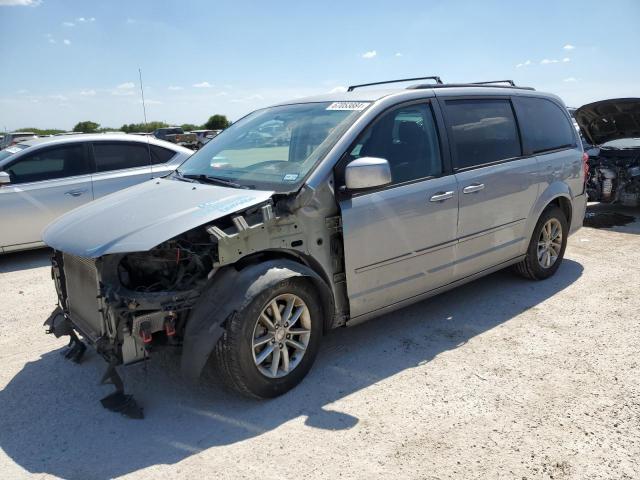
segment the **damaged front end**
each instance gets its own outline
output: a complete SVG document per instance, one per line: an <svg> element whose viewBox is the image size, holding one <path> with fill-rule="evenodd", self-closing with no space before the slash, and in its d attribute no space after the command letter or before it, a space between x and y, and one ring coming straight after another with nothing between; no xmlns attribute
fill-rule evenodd
<svg viewBox="0 0 640 480"><path fill-rule="evenodd" d="M302 207L286 197L279 199L277 209L271 198L232 214L225 215L190 229L145 251L108 253L95 258L77 255L55 248L52 258L52 273L59 300L58 308L47 321L48 331L58 336L67 335L71 337L69 358L79 360L85 348L75 331L103 357L109 366L103 380L114 384L117 390L103 401L103 406L132 417L140 417L141 411L130 396L125 394L115 366L128 365L148 359L153 351L168 347L181 349L182 374L196 380L223 331L224 320L249 299L250 284L256 277L282 279L282 275L290 276L303 275L315 282L324 301L333 308L333 295L326 280L302 265L284 261L270 262L279 251L288 250L291 255L310 255L310 248L317 259L325 258L327 264L333 259L330 270L339 276L343 266L335 254L340 235L330 228L314 229L316 209L307 205L311 218L305 218ZM198 302L206 291L206 308L198 307ZM336 282L337 286L344 290L344 283Z"/></svg>
<svg viewBox="0 0 640 480"><path fill-rule="evenodd" d="M186 317L208 279L214 273L215 247L202 229L195 229L145 252L106 255L95 259L81 257L55 250L52 259L52 272L59 300L59 308L47 321L49 331L57 336L71 335L68 357L78 362L85 348L76 335L74 329L107 361L109 368L103 379L116 385L116 392L103 401L104 405L132 416L137 416L131 397L125 396L115 366L135 363L146 359L151 349L166 346L180 346Z"/></svg>
<svg viewBox="0 0 640 480"><path fill-rule="evenodd" d="M618 203L625 206L640 206L640 98L624 98L600 101L582 106L575 111L575 118L585 138L593 147L587 150L589 157L589 175L586 187L590 201L599 201L605 203Z"/></svg>

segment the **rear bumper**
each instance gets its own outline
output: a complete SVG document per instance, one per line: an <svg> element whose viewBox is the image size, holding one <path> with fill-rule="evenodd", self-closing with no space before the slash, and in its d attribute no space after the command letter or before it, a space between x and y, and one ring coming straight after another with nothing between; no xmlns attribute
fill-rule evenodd
<svg viewBox="0 0 640 480"><path fill-rule="evenodd" d="M582 227L585 215L587 202L587 194L583 194L573 198L572 203L572 217L569 234L573 234Z"/></svg>

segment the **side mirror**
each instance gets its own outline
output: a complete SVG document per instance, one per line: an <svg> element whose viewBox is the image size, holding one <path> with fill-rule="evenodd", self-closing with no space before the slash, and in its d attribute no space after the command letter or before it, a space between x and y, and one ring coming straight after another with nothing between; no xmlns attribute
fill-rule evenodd
<svg viewBox="0 0 640 480"><path fill-rule="evenodd" d="M348 190L361 190L384 186L390 184L392 180L389 162L385 159L373 157L363 157L352 161L346 166L345 173L345 185Z"/></svg>
<svg viewBox="0 0 640 480"><path fill-rule="evenodd" d="M0 186L3 185L9 184L11 183L11 179L9 173L2 171L0 171Z"/></svg>

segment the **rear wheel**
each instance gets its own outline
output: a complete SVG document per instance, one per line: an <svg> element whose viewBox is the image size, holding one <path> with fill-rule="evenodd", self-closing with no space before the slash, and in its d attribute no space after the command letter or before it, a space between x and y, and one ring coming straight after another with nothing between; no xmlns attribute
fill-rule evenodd
<svg viewBox="0 0 640 480"><path fill-rule="evenodd" d="M561 264L566 246L568 231L567 220L562 210L555 205L546 209L538 220L528 247L526 256L522 261L515 265L515 271L526 278L537 280L545 279L553 275Z"/></svg>
<svg viewBox="0 0 640 480"><path fill-rule="evenodd" d="M245 395L261 398L270 398L283 394L298 384L311 368L319 347L322 330L323 309L311 283L299 277L284 280L276 285L261 292L241 311L236 313L228 322L225 332L214 350L214 361L216 369L226 385Z"/></svg>

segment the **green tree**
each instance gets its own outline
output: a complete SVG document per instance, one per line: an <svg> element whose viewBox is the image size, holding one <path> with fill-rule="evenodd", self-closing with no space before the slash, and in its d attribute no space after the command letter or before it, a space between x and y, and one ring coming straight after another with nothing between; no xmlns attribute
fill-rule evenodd
<svg viewBox="0 0 640 480"><path fill-rule="evenodd" d="M95 133L99 127L100 125L97 123L90 121L83 121L76 124L73 129L74 132L87 133Z"/></svg>
<svg viewBox="0 0 640 480"><path fill-rule="evenodd" d="M182 123L181 128L186 132L201 129L202 127L198 125L187 123L183 124Z"/></svg>
<svg viewBox="0 0 640 480"><path fill-rule="evenodd" d="M159 121L152 121L147 123L127 124L121 125L123 126L119 129L127 133L146 132L151 132L159 128L165 128L171 126L165 122Z"/></svg>
<svg viewBox="0 0 640 480"><path fill-rule="evenodd" d="M210 129L214 130L227 128L231 123L225 115L215 114L209 118L207 122L203 125L205 129Z"/></svg>
<svg viewBox="0 0 640 480"><path fill-rule="evenodd" d="M17 130L14 131L19 132L32 132L36 134L37 135L49 135L66 132L64 130L56 129L44 129L34 128L24 127L26 128L21 128Z"/></svg>

